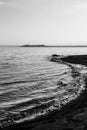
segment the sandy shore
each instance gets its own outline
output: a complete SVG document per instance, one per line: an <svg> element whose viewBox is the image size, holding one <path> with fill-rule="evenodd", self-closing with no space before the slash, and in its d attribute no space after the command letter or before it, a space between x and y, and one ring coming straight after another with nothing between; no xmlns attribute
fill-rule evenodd
<svg viewBox="0 0 87 130"><path fill-rule="evenodd" d="M87 128L87 77L85 80L86 85L85 86L85 90L80 95L77 99L71 101L64 106L59 110L56 110L42 117L40 117L31 121L28 121L23 123L12 125L6 128L3 129L8 130L18 130L16 129L21 130L86 130ZM58 55L53 55L51 60L56 62L61 59L61 61L70 63L75 64L81 64L87 66L87 56L85 55L79 55L63 57L63 55L60 59Z"/></svg>

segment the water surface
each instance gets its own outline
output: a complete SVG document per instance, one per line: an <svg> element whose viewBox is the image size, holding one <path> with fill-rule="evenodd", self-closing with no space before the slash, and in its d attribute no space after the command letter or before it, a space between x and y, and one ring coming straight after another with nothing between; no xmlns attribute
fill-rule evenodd
<svg viewBox="0 0 87 130"><path fill-rule="evenodd" d="M51 48L47 47L48 48L41 48L33 47L35 48L29 47L31 48L13 47L0 47L0 123L1 127L5 127L14 123L24 122L22 121L30 120L39 116L47 113L50 111L61 108L62 104L65 104L71 100L77 97L77 96L82 88L83 89L85 83L84 82L84 74L85 76L87 71L86 67L79 65L73 65L80 74L81 75L74 78L73 77L71 68L66 64L50 62L49 58L50 58L51 55L55 53L59 55L82 54L86 54L87 50L87 48L54 48L56 47Z"/></svg>

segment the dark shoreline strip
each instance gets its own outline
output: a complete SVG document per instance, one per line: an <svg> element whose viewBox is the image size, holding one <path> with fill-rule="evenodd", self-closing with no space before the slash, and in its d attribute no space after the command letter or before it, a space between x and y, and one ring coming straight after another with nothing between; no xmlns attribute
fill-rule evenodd
<svg viewBox="0 0 87 130"><path fill-rule="evenodd" d="M56 127L61 126L59 127L62 127L57 130L61 130L59 129L64 130L61 128L66 128L62 126L64 121L64 119L70 120L71 118L74 114L80 112L85 106L87 109L87 76L85 80L86 86L85 84L85 89L80 95L79 97L78 95L78 98L69 102L65 105L59 110L57 110L53 111L48 114L37 118L30 121L22 122L24 123L14 124L2 130L17 130L15 129L22 130L40 130L44 128L46 129L44 130L48 130L47 128L47 124L51 124L52 122L54 130L56 130ZM68 62L74 64L79 64L87 66L87 56L85 55L78 55L80 56L74 55L76 56L71 56L63 57L56 59L56 61L61 59L61 61ZM58 121L59 123L61 119L61 125L58 124ZM49 130L51 130L52 127L50 127ZM56 120L57 122L55 125Z"/></svg>

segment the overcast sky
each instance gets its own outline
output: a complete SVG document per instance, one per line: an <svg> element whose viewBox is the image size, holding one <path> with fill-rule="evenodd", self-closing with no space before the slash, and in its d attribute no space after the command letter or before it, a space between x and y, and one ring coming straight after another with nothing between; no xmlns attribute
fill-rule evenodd
<svg viewBox="0 0 87 130"><path fill-rule="evenodd" d="M0 45L9 45L7 44L13 45L26 44L30 43L33 44L42 43L60 45L60 44L65 45L67 44L72 45L86 44L87 42L87 0L0 0Z"/></svg>

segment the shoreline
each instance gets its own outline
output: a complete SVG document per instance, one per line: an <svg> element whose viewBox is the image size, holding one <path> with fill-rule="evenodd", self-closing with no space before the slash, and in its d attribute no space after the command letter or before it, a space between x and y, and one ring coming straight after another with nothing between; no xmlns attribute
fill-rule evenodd
<svg viewBox="0 0 87 130"><path fill-rule="evenodd" d="M86 85L85 86L85 90L83 90L83 91L77 98L72 100L65 105L64 104L60 110L55 110L51 112L50 112L47 114L39 117L30 121L22 122L24 123L14 124L12 125L2 129L3 130L17 130L15 129L22 130L45 130L43 129L48 130L63 130L67 129L68 130L73 129L71 130L75 129L76 130L76 126L78 129L81 127L83 128L84 123L82 124L78 117L76 119L76 115L83 113L83 115L86 117L87 117L87 114L84 115L87 111L86 112L87 104L87 76L85 80ZM51 61L58 62L56 61L61 60L62 62L74 64L79 64L87 66L87 55L78 55L70 56L62 57L64 56L60 57L59 55L56 55L51 58L55 58ZM85 125L87 122L87 120L86 122ZM86 127L87 129L87 126L85 126Z"/></svg>

